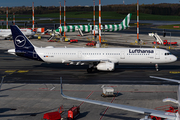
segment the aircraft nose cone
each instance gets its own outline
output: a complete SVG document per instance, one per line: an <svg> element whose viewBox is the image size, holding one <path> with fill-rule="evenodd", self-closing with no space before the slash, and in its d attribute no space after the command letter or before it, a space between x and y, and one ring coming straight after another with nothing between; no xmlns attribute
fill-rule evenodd
<svg viewBox="0 0 180 120"><path fill-rule="evenodd" d="M175 56L174 55L172 59L174 63L174 61L177 61L177 57Z"/></svg>

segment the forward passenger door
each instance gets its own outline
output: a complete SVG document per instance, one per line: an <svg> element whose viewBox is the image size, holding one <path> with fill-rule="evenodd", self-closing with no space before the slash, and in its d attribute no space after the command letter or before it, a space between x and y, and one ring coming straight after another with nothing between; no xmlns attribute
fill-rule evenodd
<svg viewBox="0 0 180 120"><path fill-rule="evenodd" d="M82 51L78 51L78 57L81 58L82 56Z"/></svg>
<svg viewBox="0 0 180 120"><path fill-rule="evenodd" d="M125 59L125 52L123 51L121 51L120 56L121 59Z"/></svg>
<svg viewBox="0 0 180 120"><path fill-rule="evenodd" d="M158 50L156 50L155 55L155 59L160 59L160 51Z"/></svg>

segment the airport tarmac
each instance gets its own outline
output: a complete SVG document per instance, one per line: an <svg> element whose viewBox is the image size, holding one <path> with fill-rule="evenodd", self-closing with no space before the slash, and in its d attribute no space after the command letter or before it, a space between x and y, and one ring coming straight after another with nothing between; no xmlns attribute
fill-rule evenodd
<svg viewBox="0 0 180 120"><path fill-rule="evenodd" d="M178 58L177 62L166 64L160 64L159 67L160 71L156 73L154 64L151 65L147 64L119 64L114 72L99 72L88 74L86 71L87 66L82 66L58 64L45 63L11 55L7 53L7 49L14 49L13 41L5 40L0 40L0 76L4 78L0 97L1 101L0 106L0 117L3 120L19 120L23 119L32 120L37 120L41 119L44 113L57 110L60 105L64 105L65 110L75 105L79 105L82 103L75 101L62 99L60 92L59 77L63 77L64 89L64 93L71 96L85 98L90 95L89 99L100 100L110 102L114 99L112 98L102 98L100 95L102 91L100 87L104 84L107 85L114 86L116 91L121 94L112 102L115 103L126 104L134 106L149 108L153 109L159 106L170 104L168 103L161 103L162 99L168 97L176 98L177 84L169 82L149 78L150 75L163 77L176 79L180 79L180 61L179 46L174 46L170 52L176 55ZM81 107L81 115L76 119L81 120L90 120L94 119L107 120L111 119L124 120L135 120L143 117L143 115L115 109L103 107L84 103ZM102 36L108 44L103 47L140 47L135 44L136 34L129 34L114 32L109 32ZM73 39L78 39L79 43L57 42L47 42L48 36L42 36L42 40L32 39L31 41L35 46L42 47L50 46L59 47L87 47L85 45L92 36L88 34L82 37L76 36L78 33L67 33L67 36ZM155 39L143 33L140 37L145 43L142 47L153 47L152 42ZM172 36L170 40L180 42L180 38ZM167 49L169 46L158 46L161 48ZM48 90L54 87L55 86L57 87L52 90Z"/></svg>
<svg viewBox="0 0 180 120"><path fill-rule="evenodd" d="M110 108L101 106L69 100L62 98L60 94L60 84L9 84L5 83L7 84L3 84L0 97L1 102L0 103L1 108L0 109L0 116L1 120L41 120L44 114L48 112L57 111L60 106L63 105L65 112L73 106L80 106L80 110L81 114L77 118L76 120L136 120L145 116L140 114L117 109ZM102 90L100 85L94 84L88 85L90 84L85 84L81 85L77 84L64 84L63 86L64 90L64 94L70 96L84 98L109 102L133 106L146 108L153 109L163 106L170 105L176 106L176 104L168 103L163 103L162 100L167 97L177 99L176 93L178 86L176 85L126 85L110 84L106 84L106 86L110 86L114 88L115 92L119 92L117 97L107 97L105 98L101 97ZM53 89L51 88L56 87Z"/></svg>
<svg viewBox="0 0 180 120"><path fill-rule="evenodd" d="M128 32L131 32L135 30L133 29L128 29L123 31L126 33L116 32L102 32L102 47L138 47L140 46L136 43L137 35L135 34L128 34ZM35 46L40 47L54 46L55 47L87 47L86 44L92 40L94 40L93 37L93 35L89 33L84 33L84 36L76 36L80 33L76 32L67 32L66 34L67 38L73 39L77 39L78 41L78 43L73 43L69 44L69 42L59 42L60 40L60 38L56 38L56 39L58 42L47 42L50 37L49 35L43 35L41 40L35 39L31 39L31 41ZM141 39L143 44L142 47L151 47L156 46L151 43L155 41L155 38L150 36L147 34L140 34L139 38ZM5 50L8 49L13 49L14 47L14 45L12 41L7 40L3 40L3 38L0 38L0 44L1 42L0 48ZM174 42L176 41L178 42L178 46L175 46L176 50L180 48L180 37L176 36L171 36L171 37L167 35L166 37L163 37L161 33L159 36L160 36L162 40L166 40ZM157 47L168 48L168 46L165 46L157 45ZM95 41L98 41L98 35L96 40L95 38Z"/></svg>

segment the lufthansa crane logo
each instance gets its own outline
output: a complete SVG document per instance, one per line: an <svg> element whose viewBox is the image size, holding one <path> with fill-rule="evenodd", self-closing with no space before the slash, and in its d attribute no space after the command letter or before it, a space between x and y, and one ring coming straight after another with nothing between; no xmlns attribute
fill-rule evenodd
<svg viewBox="0 0 180 120"><path fill-rule="evenodd" d="M22 47L26 44L26 40L24 36L20 35L15 38L15 43L18 47Z"/></svg>

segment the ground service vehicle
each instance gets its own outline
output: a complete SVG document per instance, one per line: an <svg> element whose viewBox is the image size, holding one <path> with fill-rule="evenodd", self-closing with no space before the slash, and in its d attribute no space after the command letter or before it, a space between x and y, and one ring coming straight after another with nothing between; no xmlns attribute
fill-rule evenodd
<svg viewBox="0 0 180 120"><path fill-rule="evenodd" d="M163 43L163 45L167 46L168 45L177 45L177 42L169 42L166 40L164 40ZM161 43L157 42L153 41L155 42L152 42L152 44L158 44L159 45Z"/></svg>
<svg viewBox="0 0 180 120"><path fill-rule="evenodd" d="M164 40L163 44L166 45L177 45L177 42L169 42L166 40Z"/></svg>
<svg viewBox="0 0 180 120"><path fill-rule="evenodd" d="M68 110L68 118L66 119L71 120L72 120L77 117L80 113L80 107L78 106L79 107L75 106L77 107L73 107Z"/></svg>
<svg viewBox="0 0 180 120"><path fill-rule="evenodd" d="M166 112L174 113L178 112L178 108L171 105L164 105L166 106L161 106L154 109L157 110L162 110ZM150 116L151 119L156 120L164 120L164 118L154 116Z"/></svg>
<svg viewBox="0 0 180 120"><path fill-rule="evenodd" d="M60 114L57 110L56 112L53 112L45 113L43 117L44 120L61 120L61 112Z"/></svg>
<svg viewBox="0 0 180 120"><path fill-rule="evenodd" d="M96 42L94 41L92 41L88 43L87 42L86 46L95 46L96 44Z"/></svg>
<svg viewBox="0 0 180 120"><path fill-rule="evenodd" d="M76 39L72 39L71 38L70 43L77 43L79 41Z"/></svg>
<svg viewBox="0 0 180 120"><path fill-rule="evenodd" d="M101 88L103 89L103 93L100 95L103 97L115 97L117 95L115 94L114 93L114 88L110 87L106 87L102 86Z"/></svg>
<svg viewBox="0 0 180 120"><path fill-rule="evenodd" d="M53 112L45 113L43 117L43 120L61 120L63 118L65 120L65 119L68 120L72 120L77 117L80 113L80 107L75 106L75 107L70 108L67 112L63 112L65 111L61 109L61 106L59 110L58 108L58 111Z"/></svg>

